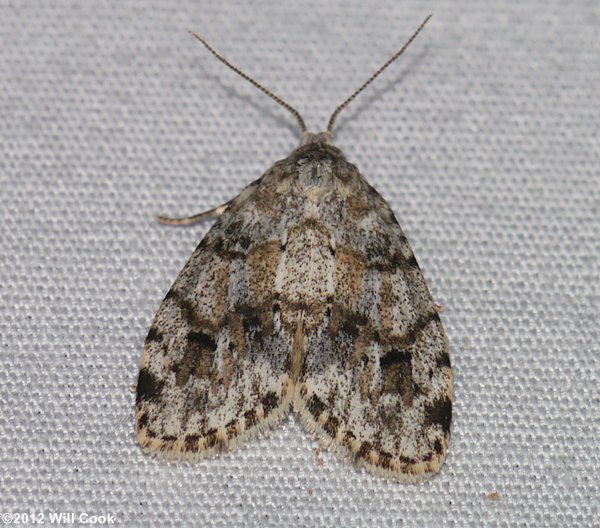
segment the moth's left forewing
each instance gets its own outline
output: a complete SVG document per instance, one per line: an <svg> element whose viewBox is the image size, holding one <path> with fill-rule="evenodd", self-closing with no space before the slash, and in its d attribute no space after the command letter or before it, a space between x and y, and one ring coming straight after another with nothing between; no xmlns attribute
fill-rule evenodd
<svg viewBox="0 0 600 528"><path fill-rule="evenodd" d="M262 178L241 192L206 235L183 269L159 308L146 340L137 387L136 417L138 438L144 450L174 458L197 459L221 450L231 449L280 418L288 411L293 388L289 378L289 361L292 336L279 322L279 315L273 311L275 278L280 254L279 220L285 207Z"/></svg>
<svg viewBox="0 0 600 528"><path fill-rule="evenodd" d="M408 242L386 201L356 173L348 180L360 179L359 192L337 192L333 199L337 204L324 204L321 216L335 241L335 260L333 275L334 293L326 316L318 329L306 337L306 355L296 393L295 406L308 428L317 432L326 444L373 471L405 481L417 481L439 470L447 450L451 417L452 383L447 341L436 307Z"/></svg>

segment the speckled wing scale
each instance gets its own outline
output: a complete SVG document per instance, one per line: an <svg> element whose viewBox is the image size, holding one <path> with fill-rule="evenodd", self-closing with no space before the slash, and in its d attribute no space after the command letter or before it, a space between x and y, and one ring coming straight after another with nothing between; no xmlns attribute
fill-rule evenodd
<svg viewBox="0 0 600 528"><path fill-rule="evenodd" d="M408 242L387 203L335 146L330 145L330 131L319 134L304 133L302 146L276 164L219 211L221 215L194 252L161 305L146 340L137 387L136 419L139 442L147 450L175 458L197 459L216 451L229 450L295 408L307 429L316 433L326 446L374 472L405 481L416 481L439 470L448 446L451 417L452 382L447 343L438 312Z"/></svg>
<svg viewBox="0 0 600 528"><path fill-rule="evenodd" d="M141 364L137 395L137 412L138 434L141 444L148 449L192 459L215 450L231 448L248 434L267 425L288 410L292 392L289 376L289 352L293 337L276 324L274 278L272 274L272 252L279 248L276 226L270 223L283 212L266 211L268 196L260 181L246 189L237 197L204 238L180 274L158 311L147 338ZM286 204L271 204L280 209Z"/></svg>

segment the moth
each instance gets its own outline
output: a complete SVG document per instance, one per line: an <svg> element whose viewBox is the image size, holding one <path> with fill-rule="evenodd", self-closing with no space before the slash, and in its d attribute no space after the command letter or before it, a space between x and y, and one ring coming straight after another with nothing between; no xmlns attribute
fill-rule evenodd
<svg viewBox="0 0 600 528"><path fill-rule="evenodd" d="M404 51L427 22L427 18L403 47L332 114L326 132L310 133L296 110L226 60L200 37L193 34L220 60L290 111L298 120L302 134L301 145L228 202L215 209L185 219L158 218L168 224L187 224L210 217L218 218L190 258L160 306L146 338L137 385L136 412L137 436L144 450L174 458L195 460L217 452L233 449L248 438L269 427L294 408L307 430L316 434L325 446L373 472L403 481L416 481L438 471L447 452L452 410L452 379L447 341L438 312L407 239L386 201L331 142L333 126L339 112Z"/></svg>

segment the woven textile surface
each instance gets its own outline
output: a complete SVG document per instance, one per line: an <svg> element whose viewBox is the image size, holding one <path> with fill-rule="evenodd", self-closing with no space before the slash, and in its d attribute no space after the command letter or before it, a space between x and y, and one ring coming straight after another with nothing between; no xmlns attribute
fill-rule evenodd
<svg viewBox="0 0 600 528"><path fill-rule="evenodd" d="M62 513L114 516L114 524L126 526L576 526L600 526L600 50L598 1L490 2L305 1L287 2L179 1L6 1L0 3L0 512L16 513ZM322 130L334 108L401 46L429 12L433 18L402 58L340 115L333 140L390 203L406 233L437 302L442 306L456 383L450 452L440 474L421 485L402 485L367 473L321 449L292 414L276 428L234 452L193 465L162 462L141 453L134 434L134 386L146 332L158 305L211 222L183 229L157 225L154 215L185 216L223 204L300 143L294 118L213 58L186 30L196 30L231 60L300 110L311 130Z"/></svg>

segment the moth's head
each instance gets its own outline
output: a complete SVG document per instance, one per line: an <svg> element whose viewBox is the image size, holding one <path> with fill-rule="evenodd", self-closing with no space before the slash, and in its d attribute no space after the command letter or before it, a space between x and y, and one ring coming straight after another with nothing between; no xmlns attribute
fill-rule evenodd
<svg viewBox="0 0 600 528"><path fill-rule="evenodd" d="M304 189L311 200L318 202L322 196L331 190L338 180L347 181L353 167L346 159L342 151L330 143L331 134L327 132L321 133L304 133L302 144L290 154L286 160L287 168L284 172L293 179L295 185L300 189Z"/></svg>
<svg viewBox="0 0 600 528"><path fill-rule="evenodd" d="M344 155L338 148L331 144L331 132L325 132L316 133L308 132L304 132L300 146L290 155L289 159L293 165L303 165L307 163L313 163L334 166L342 160L345 161Z"/></svg>
<svg viewBox="0 0 600 528"><path fill-rule="evenodd" d="M293 163L305 163L306 161L330 164L335 164L342 160L346 161L343 153L336 147L331 144L332 134L328 131L316 133L305 131L302 135L302 140L300 146L292 153Z"/></svg>
<svg viewBox="0 0 600 528"><path fill-rule="evenodd" d="M304 131L302 135L301 146L312 144L330 144L331 142L332 136L331 132L327 131L318 133L308 132L310 131Z"/></svg>

